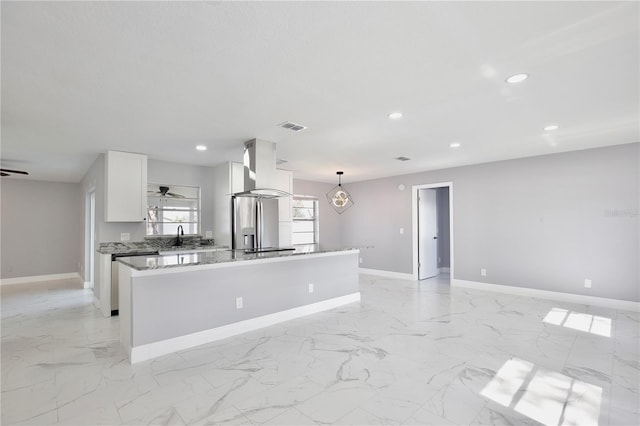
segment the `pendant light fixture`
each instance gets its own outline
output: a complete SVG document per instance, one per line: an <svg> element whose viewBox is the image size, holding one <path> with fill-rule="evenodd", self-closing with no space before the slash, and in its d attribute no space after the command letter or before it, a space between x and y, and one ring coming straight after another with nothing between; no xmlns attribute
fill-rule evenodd
<svg viewBox="0 0 640 426"><path fill-rule="evenodd" d="M327 199L329 203L334 209L337 213L341 214L353 205L354 203L349 193L342 187L341 182L341 176L343 175L343 171L337 171L336 173L339 178L339 184L326 194Z"/></svg>

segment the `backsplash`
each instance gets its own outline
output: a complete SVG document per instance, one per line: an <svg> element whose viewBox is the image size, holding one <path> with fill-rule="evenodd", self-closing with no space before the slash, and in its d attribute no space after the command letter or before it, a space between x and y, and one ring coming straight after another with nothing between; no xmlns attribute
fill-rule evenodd
<svg viewBox="0 0 640 426"><path fill-rule="evenodd" d="M150 251L171 248L175 246L176 237L154 237L152 238L146 238L142 241L112 242L100 243L97 251L104 254L141 251ZM181 247L186 248L194 248L206 246L214 246L214 239L206 239L199 236L184 236Z"/></svg>

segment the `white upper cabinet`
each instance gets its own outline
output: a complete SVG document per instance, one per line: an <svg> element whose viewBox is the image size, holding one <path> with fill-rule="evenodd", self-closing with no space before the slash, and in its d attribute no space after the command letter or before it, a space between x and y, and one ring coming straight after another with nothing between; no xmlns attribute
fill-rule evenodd
<svg viewBox="0 0 640 426"><path fill-rule="evenodd" d="M105 222L140 222L146 220L147 162L147 155L115 151L107 151L105 155Z"/></svg>
<svg viewBox="0 0 640 426"><path fill-rule="evenodd" d="M290 196L278 197L279 209L279 245L282 247L287 247L291 246L292 242L292 197ZM293 179L291 171L276 169L276 188L291 194L293 191Z"/></svg>
<svg viewBox="0 0 640 426"><path fill-rule="evenodd" d="M213 237L217 245L231 246L231 194L244 191L244 167L242 163L230 162L226 162L219 165L214 168L214 188L213 193L214 215Z"/></svg>
<svg viewBox="0 0 640 426"><path fill-rule="evenodd" d="M231 194L239 193L244 191L244 165L241 163L231 162Z"/></svg>
<svg viewBox="0 0 640 426"><path fill-rule="evenodd" d="M293 191L292 173L291 171L276 169L276 180L277 184L276 189L290 193ZM292 201L291 196L278 197L279 205L279 222L288 222L292 221L292 207L291 205Z"/></svg>

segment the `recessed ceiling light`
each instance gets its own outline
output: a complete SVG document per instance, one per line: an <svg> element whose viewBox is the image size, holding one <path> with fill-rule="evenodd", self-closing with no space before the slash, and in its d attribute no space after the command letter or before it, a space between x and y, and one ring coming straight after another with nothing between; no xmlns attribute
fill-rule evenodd
<svg viewBox="0 0 640 426"><path fill-rule="evenodd" d="M525 73L520 73L522 74L516 74L509 77L505 80L507 83L514 84L519 83L525 80L529 77L529 75Z"/></svg>
<svg viewBox="0 0 640 426"><path fill-rule="evenodd" d="M545 131L551 131L556 130L560 127L557 125L553 124L545 127L544 128Z"/></svg>
<svg viewBox="0 0 640 426"><path fill-rule="evenodd" d="M198 151L206 151L207 149L208 148L204 145L197 145L196 148Z"/></svg>
<svg viewBox="0 0 640 426"><path fill-rule="evenodd" d="M403 114L400 112L393 112L389 114L388 113L388 117L395 120L399 119L403 117Z"/></svg>
<svg viewBox="0 0 640 426"><path fill-rule="evenodd" d="M450 144L450 147L453 148L457 148L461 147L461 143L457 142L454 142Z"/></svg>

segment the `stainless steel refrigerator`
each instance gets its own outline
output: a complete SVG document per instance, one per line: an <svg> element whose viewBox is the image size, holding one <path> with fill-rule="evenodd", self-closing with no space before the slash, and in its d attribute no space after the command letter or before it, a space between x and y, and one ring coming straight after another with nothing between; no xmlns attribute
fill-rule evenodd
<svg viewBox="0 0 640 426"><path fill-rule="evenodd" d="M232 249L240 249L258 251L265 249L277 248L279 245L279 221L278 198L265 198L246 196L233 196L232 198Z"/></svg>

